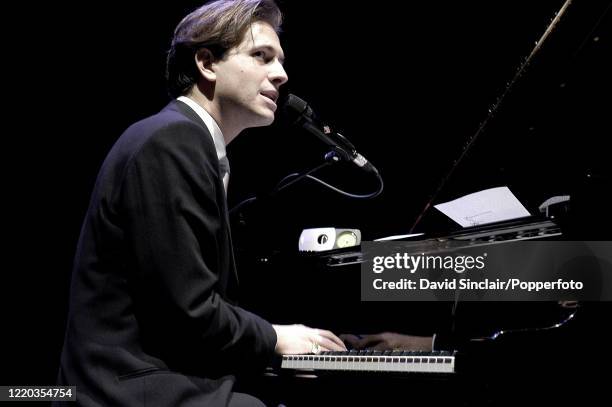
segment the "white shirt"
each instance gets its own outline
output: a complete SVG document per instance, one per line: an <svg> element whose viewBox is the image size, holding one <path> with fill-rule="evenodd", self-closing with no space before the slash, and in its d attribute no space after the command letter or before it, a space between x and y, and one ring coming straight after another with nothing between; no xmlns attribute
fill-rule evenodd
<svg viewBox="0 0 612 407"><path fill-rule="evenodd" d="M224 186L226 193L228 188L230 169L229 162L227 158L225 141L222 133L219 127L211 115L203 108L193 100L185 96L180 96L176 99L188 105L202 120L205 124L211 135L214 143L218 159Z"/></svg>

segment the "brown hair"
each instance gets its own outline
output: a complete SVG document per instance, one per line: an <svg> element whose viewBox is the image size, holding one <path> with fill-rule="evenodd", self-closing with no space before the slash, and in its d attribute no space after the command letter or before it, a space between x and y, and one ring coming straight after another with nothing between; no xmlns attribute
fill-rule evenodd
<svg viewBox="0 0 612 407"><path fill-rule="evenodd" d="M166 76L169 93L173 97L183 95L190 90L200 77L194 57L196 52L202 48L208 48L215 58L222 59L226 51L240 44L247 30L254 22L262 21L271 25L275 31L279 32L282 20L281 12L273 0L218 0L206 4L186 16L176 27L166 63Z"/></svg>

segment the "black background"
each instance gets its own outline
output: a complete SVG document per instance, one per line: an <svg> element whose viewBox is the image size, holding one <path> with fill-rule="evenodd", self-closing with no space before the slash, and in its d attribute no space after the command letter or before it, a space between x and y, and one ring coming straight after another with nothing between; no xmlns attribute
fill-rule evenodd
<svg viewBox="0 0 612 407"><path fill-rule="evenodd" d="M559 0L472 2L334 2L318 1L281 1L286 18L281 38L287 58L286 69L290 78L285 90L308 100L319 116L345 135L377 166L385 181L385 193L371 201L358 201L338 196L309 181L294 186L275 199L245 211L245 234L236 233L239 248L296 250L299 231L305 227L331 226L360 228L365 240L407 232L469 138L474 134L564 2ZM164 80L165 53L174 28L181 17L201 4L193 1L153 2L134 1L44 5L24 2L20 9L5 14L3 67L5 87L3 144L4 258L2 292L2 384L40 385L54 383L66 317L71 263L82 220L99 165L115 140L130 123L159 111L168 101ZM609 174L606 143L609 136L610 13L597 24L609 2L576 0L555 32L488 125L481 139L436 202L488 187L509 185L532 213L544 199L567 190L588 173ZM309 135L275 125L271 128L248 130L228 147L233 172L229 194L230 206L255 194L264 194L287 174L319 164L326 149ZM348 165L338 165L319 174L352 191L364 193L377 188L373 178ZM424 231L436 222L427 219L416 230Z"/></svg>

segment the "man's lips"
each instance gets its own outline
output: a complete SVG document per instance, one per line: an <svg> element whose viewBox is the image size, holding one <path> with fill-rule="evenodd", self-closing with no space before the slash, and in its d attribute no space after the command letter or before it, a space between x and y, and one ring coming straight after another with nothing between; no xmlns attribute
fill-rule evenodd
<svg viewBox="0 0 612 407"><path fill-rule="evenodd" d="M269 99L276 104L276 102L278 98L278 92L274 91L264 91L260 94Z"/></svg>

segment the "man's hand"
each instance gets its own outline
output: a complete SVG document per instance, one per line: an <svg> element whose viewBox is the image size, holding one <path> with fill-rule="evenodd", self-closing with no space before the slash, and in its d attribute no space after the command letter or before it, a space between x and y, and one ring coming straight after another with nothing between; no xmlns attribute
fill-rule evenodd
<svg viewBox="0 0 612 407"><path fill-rule="evenodd" d="M275 349L276 354L298 354L317 353L321 351L345 351L346 347L340 338L339 338L330 331L310 328L303 325L273 325L277 335L277 343Z"/></svg>
<svg viewBox="0 0 612 407"><path fill-rule="evenodd" d="M411 350L432 351L433 336L428 336L424 337L420 336L405 335L396 333L385 332L377 334L356 336L351 334L344 334L339 337L350 347L354 349L392 350L393 349Z"/></svg>

